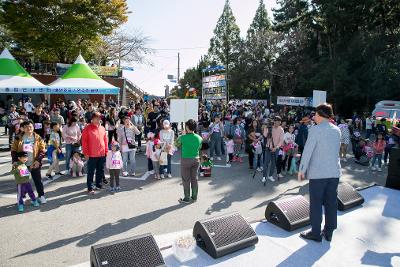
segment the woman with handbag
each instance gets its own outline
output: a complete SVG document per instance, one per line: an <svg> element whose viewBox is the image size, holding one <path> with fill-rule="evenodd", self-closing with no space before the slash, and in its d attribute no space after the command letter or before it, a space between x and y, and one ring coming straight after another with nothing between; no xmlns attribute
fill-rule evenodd
<svg viewBox="0 0 400 267"><path fill-rule="evenodd" d="M164 147L162 154L161 152L161 158L164 159L165 155L167 159L166 164L160 164L160 172L161 178L164 178L165 167L166 165L167 171L166 177L170 178L172 177L171 170L171 162L172 156L174 153L174 144L175 134L173 130L171 128L170 123L168 120L164 120L163 123L163 128L160 132L159 134L160 142L163 143ZM162 159L161 162L165 162Z"/></svg>
<svg viewBox="0 0 400 267"><path fill-rule="evenodd" d="M123 176L125 177L129 175L135 176L135 167L136 163L135 158L137 147L135 139L135 136L141 132L132 123L129 116L125 116L123 120L124 124L118 129L118 142L121 146L121 150L123 163Z"/></svg>
<svg viewBox="0 0 400 267"><path fill-rule="evenodd" d="M65 155L66 161L66 170L69 174L70 172L70 160L72 156L75 152L79 152L81 144L81 136L82 136L80 128L77 123L79 118L75 117L71 117L68 121L67 125L65 125L62 129L62 137L66 144L66 151Z"/></svg>
<svg viewBox="0 0 400 267"><path fill-rule="evenodd" d="M114 136L114 141L118 140L117 139L117 128L118 122L115 108L113 106L110 110L109 114L106 117L105 122L106 128L108 132L108 144L110 145L112 142Z"/></svg>

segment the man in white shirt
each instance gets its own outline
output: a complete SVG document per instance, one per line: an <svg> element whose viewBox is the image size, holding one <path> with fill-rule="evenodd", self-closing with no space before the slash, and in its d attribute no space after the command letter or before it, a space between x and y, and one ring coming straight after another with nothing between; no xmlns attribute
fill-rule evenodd
<svg viewBox="0 0 400 267"><path fill-rule="evenodd" d="M35 108L31 101L32 101L31 98L30 99L29 97L27 102L25 102L24 107L26 111L30 116L31 114L31 112L32 114Z"/></svg>

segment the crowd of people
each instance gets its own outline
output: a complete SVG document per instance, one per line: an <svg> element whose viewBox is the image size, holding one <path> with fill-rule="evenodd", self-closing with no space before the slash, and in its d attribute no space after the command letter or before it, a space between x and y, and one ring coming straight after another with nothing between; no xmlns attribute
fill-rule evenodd
<svg viewBox="0 0 400 267"><path fill-rule="evenodd" d="M178 138L180 125L169 121L169 102L161 98L148 101L132 102L125 106L120 106L111 99L104 102L91 101L82 99L65 102L60 100L51 106L46 102L33 104L30 97L10 106L7 115L6 126L13 163L13 170L20 170L20 177L31 176L34 182L39 202L46 203L41 174L42 162L46 156L50 165L46 172L47 179L53 179L54 175L87 176L87 188L89 195L109 184L111 194L121 190L119 176L136 176L136 153L143 153L147 160L147 174L159 179L172 177L171 161L172 157L182 144L182 138ZM190 129L201 137L199 151L200 167L204 176L204 168L210 169L214 163L227 164L246 164L251 171L262 173L262 183L278 180L297 173L300 162L310 129L315 125L314 119L315 113L312 108L281 106L268 106L262 101L250 100L246 101L199 101L199 117L196 125L190 124ZM338 115L329 118L330 122L338 126L341 132L340 158L344 161L348 160L350 146L357 163L368 166L373 170L382 171L382 160L387 164L391 150L400 139L396 136L390 133L382 123L375 121L373 117L355 115L348 120ZM186 152L186 156L190 155L189 159L182 160L183 165L193 164L193 155ZM19 194L30 191L25 184ZM186 185L184 201L189 202ZM197 183L194 195L191 200L197 200ZM26 183L26 179L16 178L17 182ZM60 162L65 160L65 168L61 169ZM110 173L110 178L106 179L105 172ZM187 180L194 179L191 172ZM23 205L19 202L19 209L23 211ZM244 163L244 155L249 159ZM36 198L32 203L37 204Z"/></svg>

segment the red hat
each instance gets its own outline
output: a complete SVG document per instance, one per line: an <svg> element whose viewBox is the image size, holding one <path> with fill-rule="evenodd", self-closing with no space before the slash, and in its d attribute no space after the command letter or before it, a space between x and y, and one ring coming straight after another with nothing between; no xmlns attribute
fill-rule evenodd
<svg viewBox="0 0 400 267"><path fill-rule="evenodd" d="M158 145L160 142L160 140L158 139L154 139L153 143L154 141L154 145Z"/></svg>

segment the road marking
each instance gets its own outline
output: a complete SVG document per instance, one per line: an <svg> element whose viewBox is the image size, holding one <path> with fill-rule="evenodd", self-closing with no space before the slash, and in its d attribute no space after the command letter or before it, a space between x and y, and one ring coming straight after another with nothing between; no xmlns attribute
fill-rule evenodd
<svg viewBox="0 0 400 267"><path fill-rule="evenodd" d="M54 178L52 179L48 179L42 182L44 186L45 185L46 185L52 182L53 182L58 179L62 177L61 175L56 175L52 177Z"/></svg>
<svg viewBox="0 0 400 267"><path fill-rule="evenodd" d="M214 165L213 166L213 167L222 168L230 168L231 166L231 164L224 165L220 165L216 164ZM180 165L180 162L176 162L172 161L171 164L174 165Z"/></svg>
<svg viewBox="0 0 400 267"><path fill-rule="evenodd" d="M147 172L146 172L140 177L120 177L120 179L133 180L143 181L147 180L147 178L151 175Z"/></svg>
<svg viewBox="0 0 400 267"><path fill-rule="evenodd" d="M14 194L6 194L0 193L0 198L14 198L12 199L16 198L16 195Z"/></svg>

